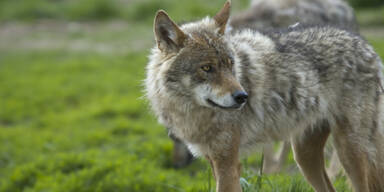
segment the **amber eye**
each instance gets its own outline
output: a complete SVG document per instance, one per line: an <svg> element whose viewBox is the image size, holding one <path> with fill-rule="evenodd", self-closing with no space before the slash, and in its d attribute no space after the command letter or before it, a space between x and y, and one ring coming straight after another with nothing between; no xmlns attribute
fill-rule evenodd
<svg viewBox="0 0 384 192"><path fill-rule="evenodd" d="M212 67L207 65L205 65L201 67L202 70L206 72L211 72L212 71Z"/></svg>

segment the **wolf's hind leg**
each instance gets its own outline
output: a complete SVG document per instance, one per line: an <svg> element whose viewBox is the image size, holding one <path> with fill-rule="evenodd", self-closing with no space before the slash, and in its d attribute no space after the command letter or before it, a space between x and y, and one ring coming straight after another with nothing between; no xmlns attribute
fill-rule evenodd
<svg viewBox="0 0 384 192"><path fill-rule="evenodd" d="M368 129L359 128L355 126L348 122L345 118L344 120L339 120L336 129L332 130L332 134L334 139L334 145L340 160L353 186L355 192L369 192L369 166L369 155L366 149L367 139L364 135L361 130L366 130Z"/></svg>
<svg viewBox="0 0 384 192"><path fill-rule="evenodd" d="M277 164L275 156L274 148L274 144L272 143L268 143L263 146L264 159L263 168L263 172L268 174L278 172L277 168Z"/></svg>
<svg viewBox="0 0 384 192"><path fill-rule="evenodd" d="M334 181L338 175L342 175L342 166L339 160L336 150L333 149L332 154L330 160L330 164L328 168L327 167L327 171L329 178L333 181Z"/></svg>
<svg viewBox="0 0 384 192"><path fill-rule="evenodd" d="M274 144L272 143L266 144L263 149L264 157L263 172L268 174L281 172L288 157L290 150L290 143L289 141L285 141L282 143L280 143L280 147L279 152L275 153L274 150Z"/></svg>
<svg viewBox="0 0 384 192"><path fill-rule="evenodd" d="M335 191L328 177L325 169L324 156L324 146L330 133L329 123L325 122L320 122L323 124L320 126L316 126L316 129L312 130L308 130L302 135L296 138L292 138L292 146L294 153L294 157L306 179L313 187L317 192L333 192Z"/></svg>
<svg viewBox="0 0 384 192"><path fill-rule="evenodd" d="M185 167L190 164L193 160L193 156L189 151L186 145L180 140L176 138L172 138L173 142L174 145L173 145L172 162L174 167L177 168L181 168Z"/></svg>

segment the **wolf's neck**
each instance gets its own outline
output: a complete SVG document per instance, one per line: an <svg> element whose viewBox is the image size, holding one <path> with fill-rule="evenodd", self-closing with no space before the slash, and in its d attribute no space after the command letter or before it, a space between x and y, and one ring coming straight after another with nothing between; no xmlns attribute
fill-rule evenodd
<svg viewBox="0 0 384 192"><path fill-rule="evenodd" d="M241 52L241 51L245 52L250 51L248 52L252 55L259 53L273 52L275 49L275 45L274 43L269 37L262 34L256 31L250 30L243 30L245 31L238 32L230 36L230 40L236 51L237 52Z"/></svg>
<svg viewBox="0 0 384 192"><path fill-rule="evenodd" d="M266 79L266 68L265 64L267 60L276 56L277 55L274 42L268 37L258 32L249 30L245 30L235 34L230 37L230 41L235 51L235 68L236 76L239 80L244 88L252 95L253 99L262 100L262 96L265 88L264 84Z"/></svg>

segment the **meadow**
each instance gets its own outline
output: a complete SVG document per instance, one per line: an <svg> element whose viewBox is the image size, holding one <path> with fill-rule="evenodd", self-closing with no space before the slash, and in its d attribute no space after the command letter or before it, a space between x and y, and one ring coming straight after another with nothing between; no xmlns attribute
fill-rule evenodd
<svg viewBox="0 0 384 192"><path fill-rule="evenodd" d="M154 13L159 9L164 9L179 22L197 19L207 15L212 15L223 5L221 1L153 0L122 0L118 1L96 0L40 0L22 1L0 0L0 192L39 192L62 191L69 192L152 191L156 192L171 191L214 191L214 181L207 163L199 158L186 168L180 169L173 168L171 163L172 143L163 127L157 123L143 96L142 87L149 50L153 44L152 23ZM286 166L287 172L275 175L258 174L261 161L260 152L242 160L244 167L241 182L245 192L269 191L274 192L302 192L313 191L297 170L291 154ZM359 12L358 19L362 26L362 31L378 53L384 58L384 29L384 6ZM350 191L345 177L341 176L334 182L338 191ZM247 7L248 0L234 1L234 13Z"/></svg>

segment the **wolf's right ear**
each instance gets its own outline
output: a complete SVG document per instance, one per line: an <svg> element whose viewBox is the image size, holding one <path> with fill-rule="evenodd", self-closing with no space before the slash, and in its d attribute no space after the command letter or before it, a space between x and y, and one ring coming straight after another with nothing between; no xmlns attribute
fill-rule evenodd
<svg viewBox="0 0 384 192"><path fill-rule="evenodd" d="M154 31L156 40L158 47L161 51L177 51L184 46L183 45L183 44L186 38L186 36L182 30L171 20L165 11L161 10L159 10L156 15L155 17L154 26Z"/></svg>
<svg viewBox="0 0 384 192"><path fill-rule="evenodd" d="M224 34L226 27L226 25L228 21L230 15L231 1L229 0L227 0L223 7L214 17L215 22L219 29L219 31L217 31L221 34Z"/></svg>

